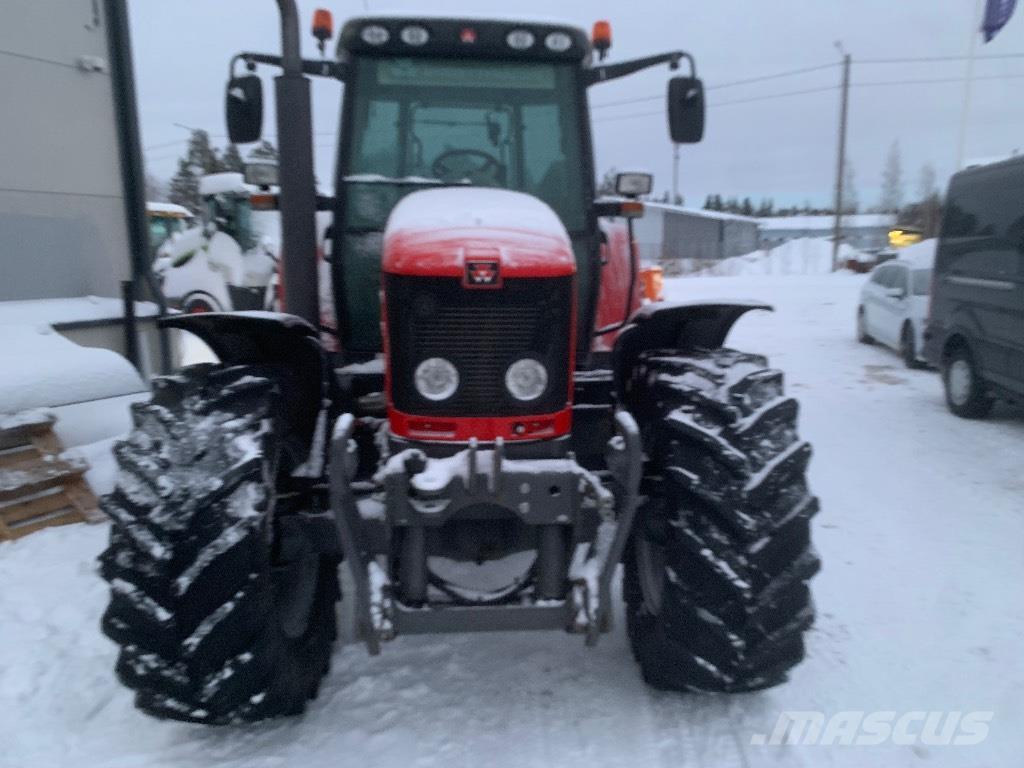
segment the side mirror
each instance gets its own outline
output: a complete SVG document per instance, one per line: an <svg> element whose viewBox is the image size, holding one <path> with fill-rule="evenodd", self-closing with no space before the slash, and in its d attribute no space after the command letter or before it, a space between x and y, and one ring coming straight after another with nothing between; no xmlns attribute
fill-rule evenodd
<svg viewBox="0 0 1024 768"><path fill-rule="evenodd" d="M898 287L891 287L886 289L885 295L891 298L898 299L902 300L906 296L905 289Z"/></svg>
<svg viewBox="0 0 1024 768"><path fill-rule="evenodd" d="M263 109L262 82L257 75L245 75L237 77L232 77L227 84L225 104L226 120L229 138L232 143L239 144L251 143L259 139L262 131Z"/></svg>
<svg viewBox="0 0 1024 768"><path fill-rule="evenodd" d="M667 101L670 138L675 143L699 143L703 138L705 119L704 87L701 80L693 77L676 77L669 80Z"/></svg>

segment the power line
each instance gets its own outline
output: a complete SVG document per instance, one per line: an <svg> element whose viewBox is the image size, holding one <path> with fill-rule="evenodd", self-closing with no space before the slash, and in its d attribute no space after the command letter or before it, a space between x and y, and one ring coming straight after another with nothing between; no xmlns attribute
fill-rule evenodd
<svg viewBox="0 0 1024 768"><path fill-rule="evenodd" d="M708 107L718 107L770 100L793 96L838 90L838 85L833 85L758 96L721 102L708 103ZM851 87L868 87L902 85L917 85L962 82L964 78L960 77L952 78L929 78L851 83ZM604 122L641 117L664 115L664 110L651 111L639 112L595 118L594 122ZM1024 79L1024 73L1007 75L977 76L973 80L991 80Z"/></svg>
<svg viewBox="0 0 1024 768"><path fill-rule="evenodd" d="M709 91L794 76L833 68L839 66L839 62L834 62L776 73L706 86L705 90ZM961 55L912 57L865 59L854 59L853 64L888 64L948 62L964 60L968 57ZM664 94L626 99L592 105L592 110L659 100L664 99ZM1003 60L1024 58L1024 53L1008 53L976 56L975 60ZM978 77L974 79L997 79L997 78ZM952 82L955 80L944 80L941 82ZM760 96L751 100L760 100ZM726 103L743 103L742 101Z"/></svg>
<svg viewBox="0 0 1024 768"><path fill-rule="evenodd" d="M874 86L903 85L920 84L951 83L962 82L967 78L962 77L912 79L885 81L880 81L853 83L850 85L859 87ZM1024 78L1024 74L1005 74L1007 75L975 76L970 79L975 81L988 80L996 80L1019 79Z"/></svg>
<svg viewBox="0 0 1024 768"><path fill-rule="evenodd" d="M720 102L710 103L708 107L715 107L761 101L820 92L837 90L839 86L832 85L820 87L785 92ZM605 122L644 116L665 115L664 109L661 110L632 113L595 118L594 122Z"/></svg>
<svg viewBox="0 0 1024 768"><path fill-rule="evenodd" d="M708 86L704 89L708 91L777 79L828 69L838 66L838 63L829 63L771 74L738 80ZM591 109L597 109L663 99L665 95L659 95L627 99L593 105Z"/></svg>
<svg viewBox="0 0 1024 768"><path fill-rule="evenodd" d="M911 63L929 63L949 61L963 61L970 57L962 55L951 55L949 56L905 57L895 58L855 59L853 63L858 64L888 64ZM1024 59L1024 53L1006 53L975 56L974 60Z"/></svg>

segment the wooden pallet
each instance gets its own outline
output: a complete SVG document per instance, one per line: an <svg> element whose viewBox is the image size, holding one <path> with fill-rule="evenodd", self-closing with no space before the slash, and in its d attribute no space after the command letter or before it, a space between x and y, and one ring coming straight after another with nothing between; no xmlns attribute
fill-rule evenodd
<svg viewBox="0 0 1024 768"><path fill-rule="evenodd" d="M102 519L95 497L82 477L89 466L84 459L63 455L59 440L52 430L55 419L51 414L41 411L32 411L12 416L0 415L0 541L19 538L42 528L79 522L90 522Z"/></svg>

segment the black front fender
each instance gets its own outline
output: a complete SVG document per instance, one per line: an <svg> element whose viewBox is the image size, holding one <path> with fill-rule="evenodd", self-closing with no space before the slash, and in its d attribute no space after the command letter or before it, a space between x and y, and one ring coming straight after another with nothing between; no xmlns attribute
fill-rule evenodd
<svg viewBox="0 0 1024 768"><path fill-rule="evenodd" d="M752 310L773 310L772 306L762 302L747 300L724 302L700 302L652 303L641 308L617 338L612 356L616 390L622 398L625 384L642 352L651 349L665 349L680 350L700 348L711 349L722 346L734 323L745 313Z"/></svg>
<svg viewBox="0 0 1024 768"><path fill-rule="evenodd" d="M303 319L289 314L256 311L246 312L186 314L170 316L158 321L162 327L184 330L197 336L208 345L225 366L246 365L264 368L278 386L290 432L297 440L296 454L300 454L311 446L318 419L324 404L336 402L336 394L328 358L313 327Z"/></svg>

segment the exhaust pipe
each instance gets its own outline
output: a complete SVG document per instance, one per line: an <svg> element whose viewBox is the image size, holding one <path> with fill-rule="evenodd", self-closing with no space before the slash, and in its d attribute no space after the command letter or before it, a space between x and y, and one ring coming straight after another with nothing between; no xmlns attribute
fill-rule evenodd
<svg viewBox="0 0 1024 768"><path fill-rule="evenodd" d="M278 135L280 200L279 204L282 231L281 278L284 290L284 311L302 318L319 329L319 296L316 251L316 195L313 160L310 82L302 73L298 11L294 0L277 0L281 17L282 47L282 74L275 78L276 122Z"/></svg>

